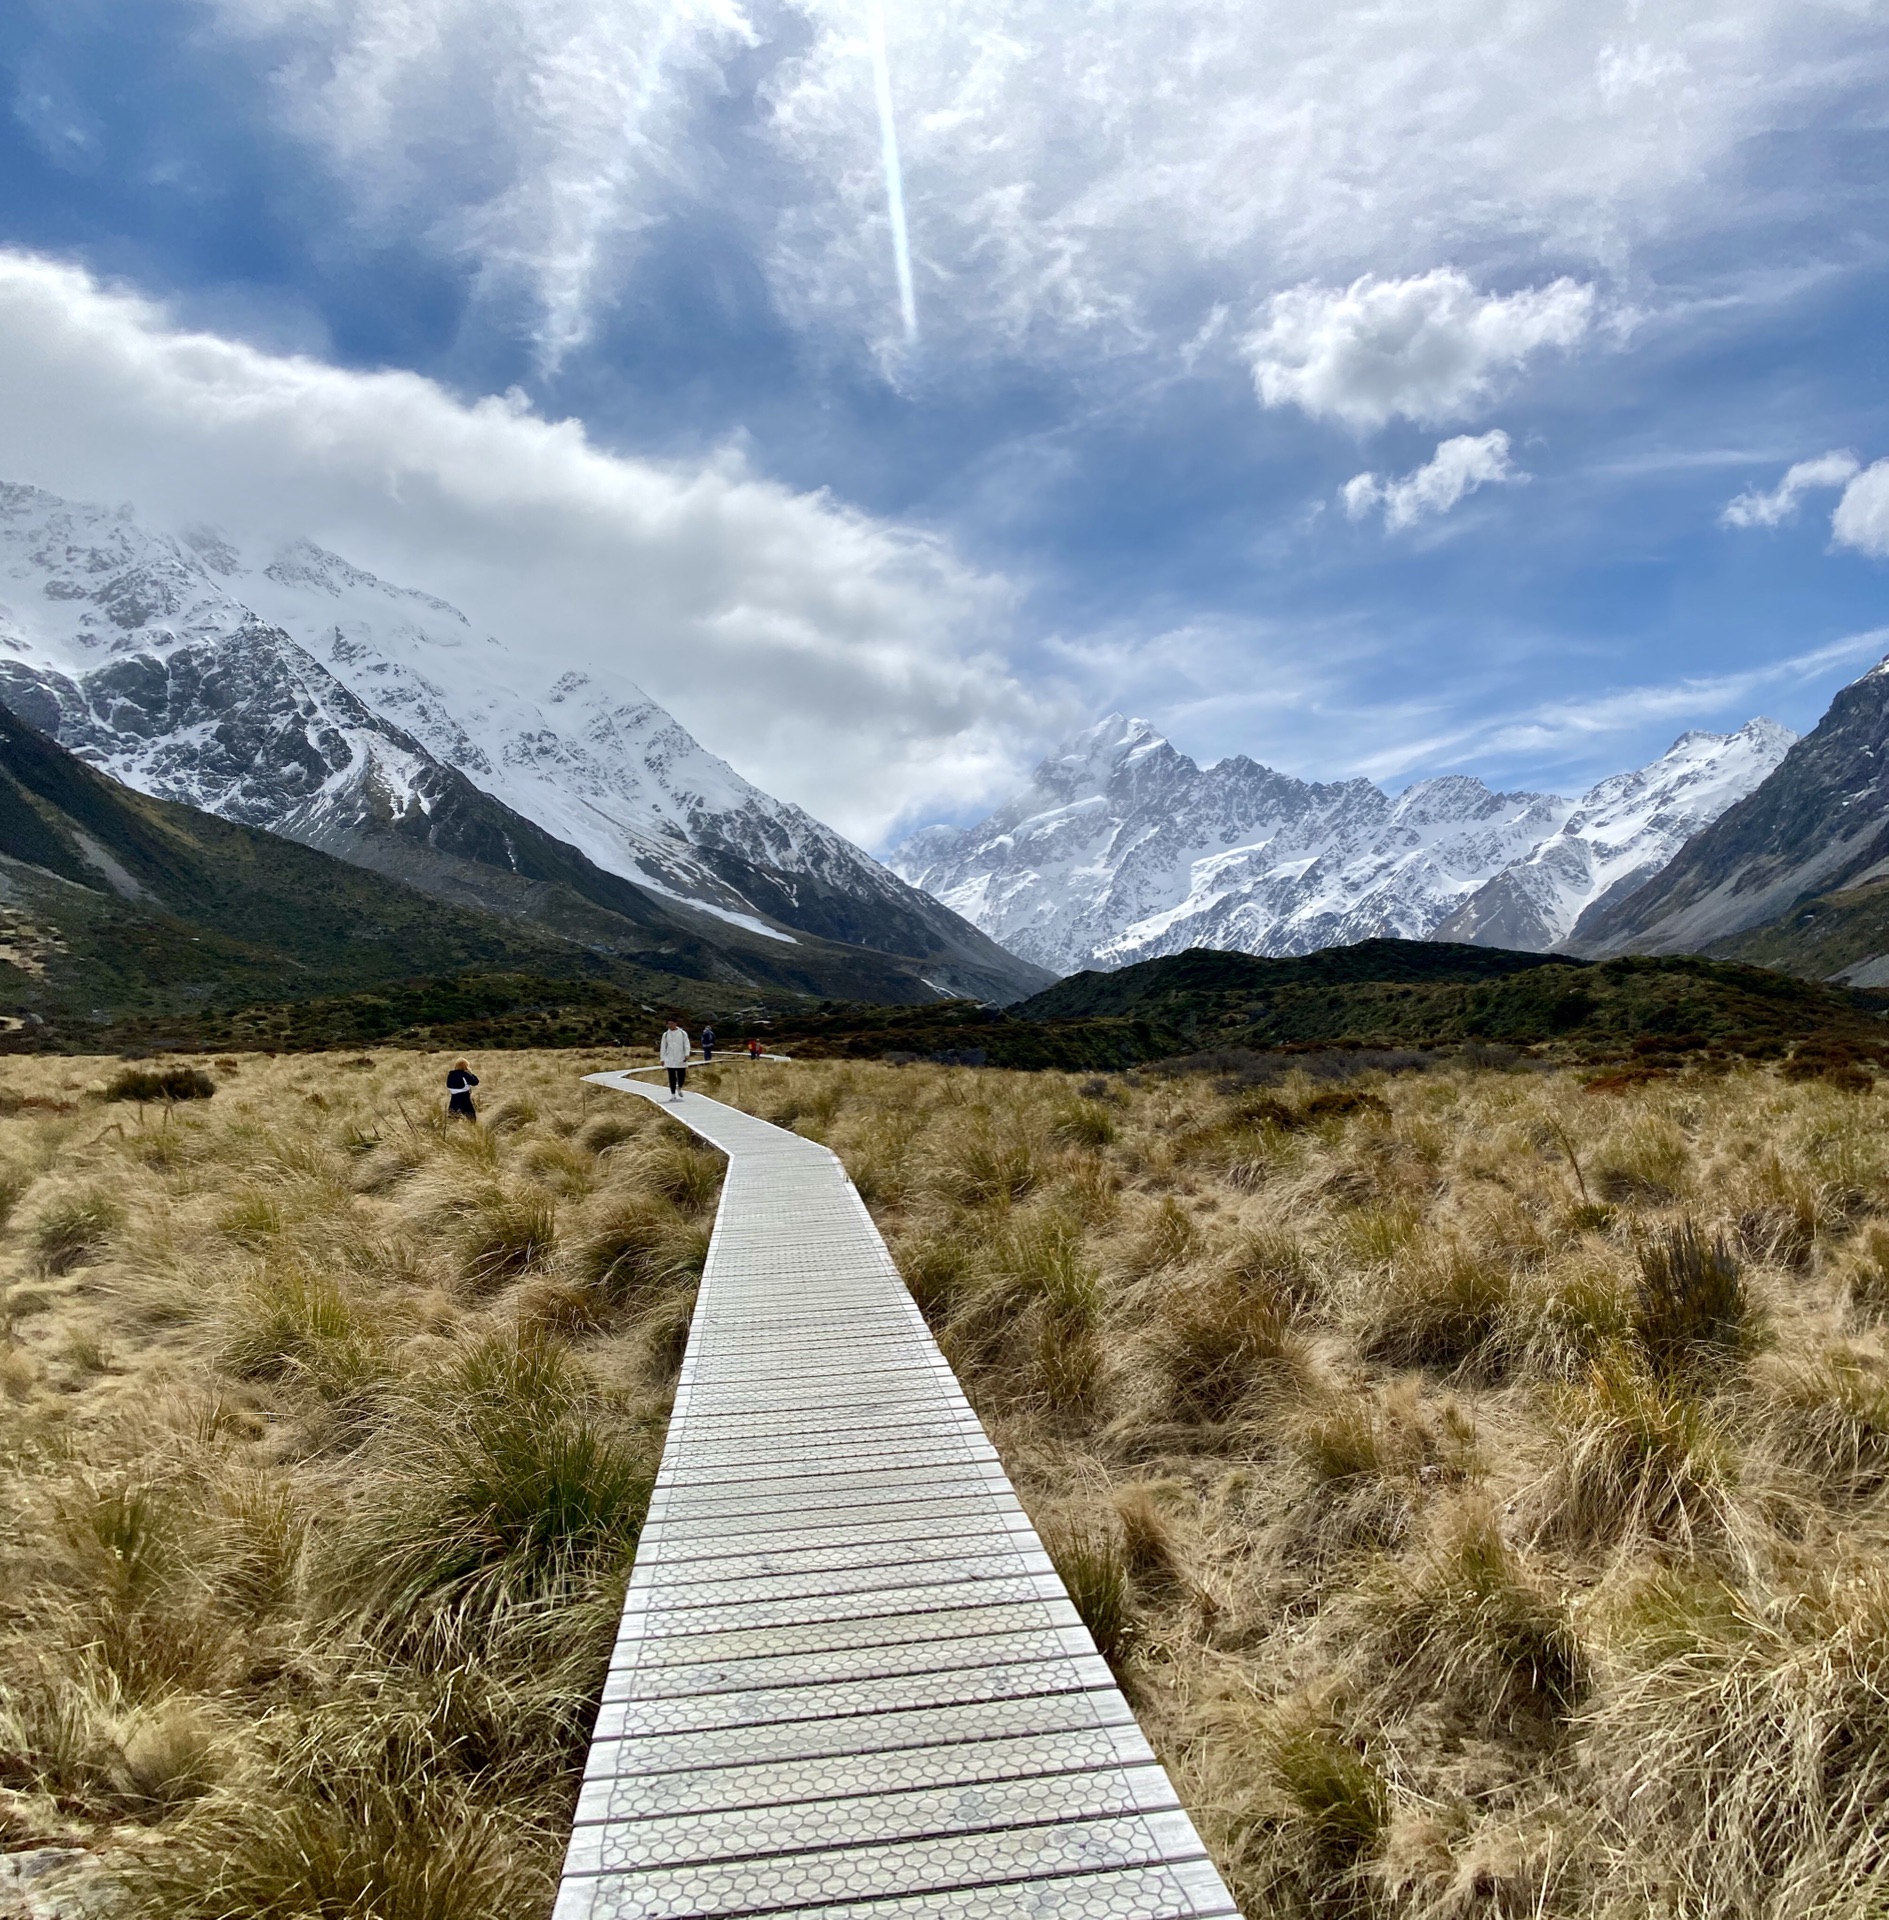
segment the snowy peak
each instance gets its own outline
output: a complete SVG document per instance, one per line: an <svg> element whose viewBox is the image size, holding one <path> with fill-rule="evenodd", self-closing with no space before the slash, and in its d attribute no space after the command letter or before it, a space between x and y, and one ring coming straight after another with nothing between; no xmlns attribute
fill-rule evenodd
<svg viewBox="0 0 1889 1920"><path fill-rule="evenodd" d="M978 827L921 829L888 862L1013 950L1057 971L1117 966L1202 945L1281 956L1381 936L1464 939L1541 950L1564 938L1587 905L1616 887L1637 885L1689 836L1758 784L1789 748L1792 735L1763 719L1730 734L1688 733L1652 766L1606 780L1577 802L1554 794L1497 792L1469 775L1418 780L1393 798L1366 780L1309 783L1235 755L1203 770L1144 721L1113 713L1044 759L1029 786Z"/></svg>
<svg viewBox="0 0 1889 1920"><path fill-rule="evenodd" d="M1776 722L1759 717L1731 734L1687 731L1665 754L1645 767L1605 779L1584 795L1562 828L1487 883L1437 929L1437 937L1537 951L1559 946L1572 938L1583 914L1625 897L1668 864L1687 841L1760 785L1786 755L1796 736Z"/></svg>
<svg viewBox="0 0 1889 1920"><path fill-rule="evenodd" d="M256 552L212 528L174 537L144 529L130 512L65 501L32 487L0 486L0 695L35 724L133 786L360 858L365 834L422 834L432 806L461 779L610 876L791 948L805 934L921 961L942 989L1007 1000L1040 986L1040 976L819 822L764 793L703 747L635 684L603 672L559 674L475 627L462 611L436 596L389 582L306 539ZM487 851L503 864L502 833Z"/></svg>

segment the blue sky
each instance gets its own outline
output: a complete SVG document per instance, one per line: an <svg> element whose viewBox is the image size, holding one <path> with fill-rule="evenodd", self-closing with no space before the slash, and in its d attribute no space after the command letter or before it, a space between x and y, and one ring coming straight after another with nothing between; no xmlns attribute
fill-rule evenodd
<svg viewBox="0 0 1889 1920"><path fill-rule="evenodd" d="M249 519L261 534L308 532L567 661L631 675L747 773L876 845L918 819L975 817L1059 734L1115 706L1146 714L1202 760L1239 750L1308 777L1450 772L1568 791L1659 752L1679 730L1767 714L1806 728L1839 685L1889 649L1889 206L1889 14L1881 5L1443 0L1369 12L1313 0L1145 0L1145 4L515 0L19 0L1 16L0 275L0 449L9 477L136 504L158 520ZM871 54L873 6L882 17L918 324L902 322ZM302 398L280 435L252 429L291 366ZM1788 469L1839 448L1858 456L1778 495ZM185 345L208 336L230 347L210 385ZM396 437L386 376L414 374Z"/></svg>

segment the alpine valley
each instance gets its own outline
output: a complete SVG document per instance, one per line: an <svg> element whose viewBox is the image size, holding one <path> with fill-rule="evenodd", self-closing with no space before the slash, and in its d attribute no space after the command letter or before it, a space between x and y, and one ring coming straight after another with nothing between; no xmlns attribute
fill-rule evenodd
<svg viewBox="0 0 1889 1920"><path fill-rule="evenodd" d="M0 701L76 754L141 792L296 840L460 906L526 920L580 945L695 976L862 1000L1019 999L1049 978L796 807L770 798L709 752L636 687L603 674L535 676L527 652L479 632L447 602L386 582L307 542L256 555L207 530L178 537L142 526L130 511L74 503L28 486L0 485Z"/></svg>
<svg viewBox="0 0 1889 1920"><path fill-rule="evenodd" d="M1786 757L1795 735L1765 718L1727 734L1688 732L1651 765L1604 780L1578 799L1534 792L1498 793L1471 777L1420 780L1393 798L1367 780L1309 783L1235 756L1203 769L1141 721L1112 715L1041 763L1028 788L977 827L921 829L889 857L889 865L1018 954L1058 973L1115 968L1200 947L1286 957L1381 937L1454 941L1540 952L1579 940L1585 918L1630 895L1664 869L1689 839L1761 786Z"/></svg>

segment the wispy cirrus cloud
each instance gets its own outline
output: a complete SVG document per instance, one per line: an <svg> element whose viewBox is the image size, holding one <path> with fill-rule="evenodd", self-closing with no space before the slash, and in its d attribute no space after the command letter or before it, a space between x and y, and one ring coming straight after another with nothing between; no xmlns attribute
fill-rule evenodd
<svg viewBox="0 0 1889 1920"><path fill-rule="evenodd" d="M1836 668L1858 665L1889 652L1889 626L1868 629L1775 661L1726 673L1694 675L1491 714L1472 723L1386 743L1366 757L1363 769L1375 778L1395 778L1414 767L1482 769L1502 762L1572 760L1585 756L1594 743L1619 738L1658 722L1697 725L1713 717L1748 719L1748 704L1768 694L1816 681Z"/></svg>
<svg viewBox="0 0 1889 1920"><path fill-rule="evenodd" d="M1714 194L1714 177L1743 142L1882 78L1889 57L1864 8L1731 0L1709 11L1477 0L1371 10L1280 0L1258 22L1245 0L1145 0L1072 14L1065 0L975 0L924 8L885 5L885 66L898 130L913 279L935 359L1178 352L1216 300L1253 312L1297 286L1349 288L1365 273L1393 286L1490 255L1586 262L1611 275L1651 235L1743 218L1742 201ZM204 0L212 21L259 52L274 74L273 110L324 156L370 221L470 259L495 298L529 297L542 351L572 352L633 275L641 241L680 207L711 206L740 233L790 323L838 350L896 353L905 333L890 223L870 15L849 0L411 0ZM1578 319L1576 292L1547 300L1563 333Z"/></svg>

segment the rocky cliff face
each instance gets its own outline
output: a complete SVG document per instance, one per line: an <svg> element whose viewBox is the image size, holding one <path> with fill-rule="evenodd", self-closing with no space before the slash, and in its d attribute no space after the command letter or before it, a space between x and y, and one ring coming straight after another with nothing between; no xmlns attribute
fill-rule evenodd
<svg viewBox="0 0 1889 1920"><path fill-rule="evenodd" d="M574 886L583 897L650 924L673 920L749 949L838 942L916 963L931 991L1008 1000L1043 983L1040 975L809 816L756 790L633 687L570 674L534 690L529 662L472 626L446 602L390 584L304 542L256 561L210 532L177 539L145 529L128 513L69 503L29 487L0 487L0 698L79 753L141 790L284 834L437 891L518 913L550 910L532 885Z"/></svg>
<svg viewBox="0 0 1889 1920"><path fill-rule="evenodd" d="M1027 790L971 830L925 829L893 853L889 863L1015 951L1059 971L1115 966L1201 947L1280 956L1381 937L1454 939L1540 951L1555 945L1595 897L1664 862L1692 828L1761 780L1792 737L1768 721L1729 735L1689 734L1654 766L1604 782L1578 802L1543 793L1499 793L1460 775L1417 782L1393 799L1370 782L1305 783L1237 756L1203 770L1142 722L1114 715L1042 763Z"/></svg>
<svg viewBox="0 0 1889 1920"><path fill-rule="evenodd" d="M1764 781L1685 844L1668 866L1625 897L1601 903L1578 922L1568 945L1581 954L1696 951L1763 927L1822 895L1865 887L1889 874L1889 660L1841 691L1816 729L1794 744Z"/></svg>

